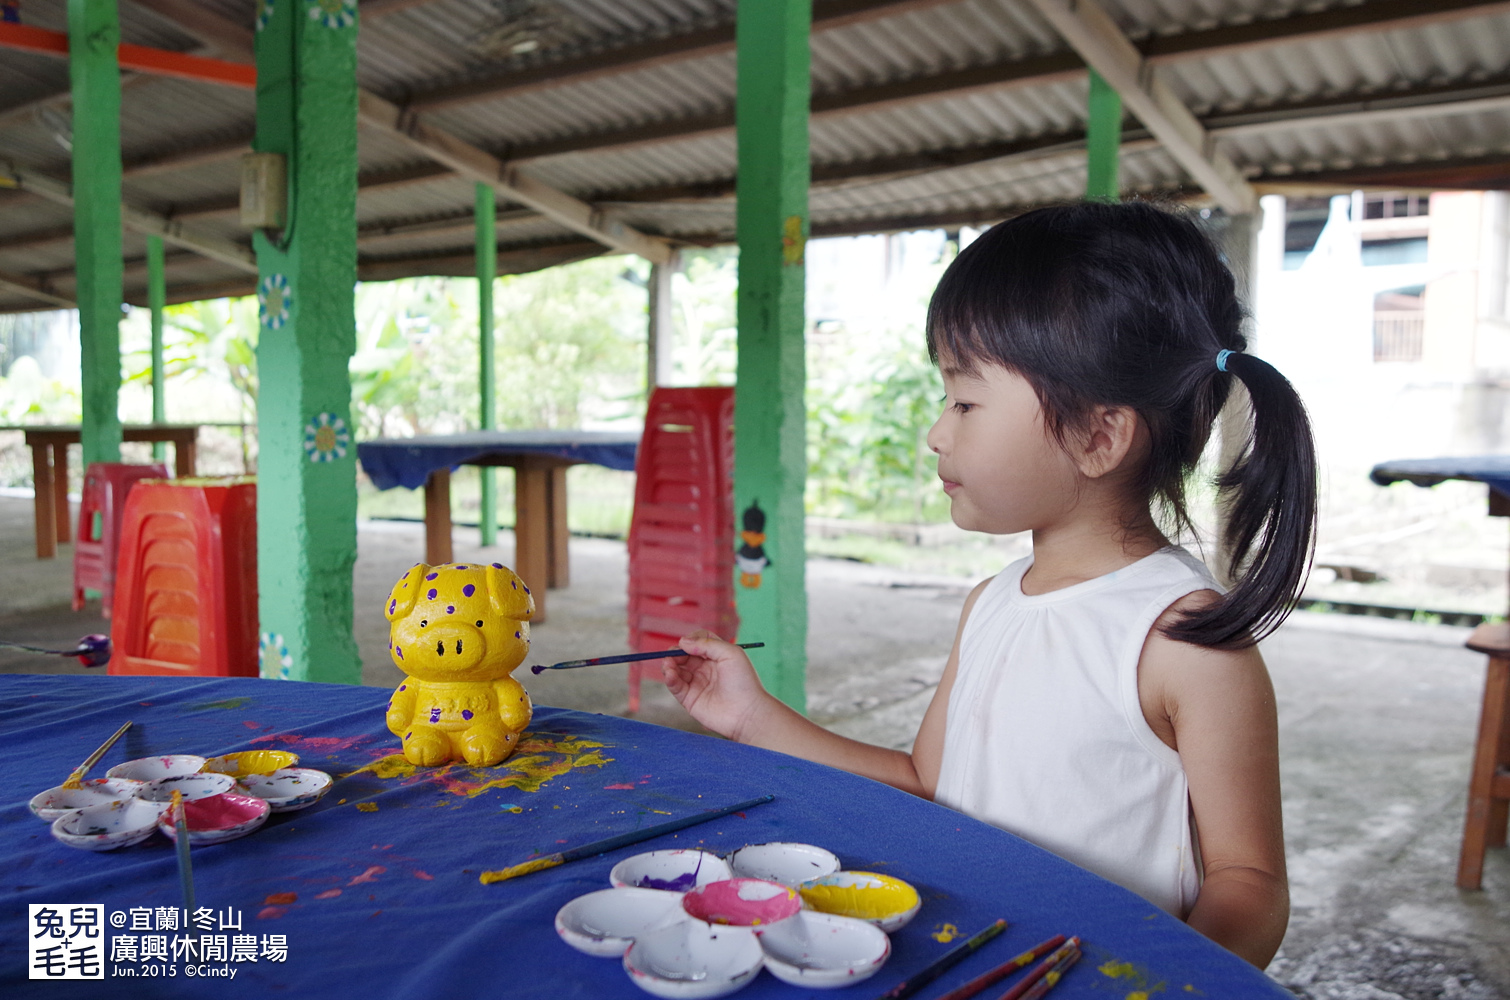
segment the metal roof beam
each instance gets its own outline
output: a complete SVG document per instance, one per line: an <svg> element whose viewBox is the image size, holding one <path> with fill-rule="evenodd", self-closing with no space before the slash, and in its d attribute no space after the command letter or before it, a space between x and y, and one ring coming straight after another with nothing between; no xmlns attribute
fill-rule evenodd
<svg viewBox="0 0 1510 1000"><path fill-rule="evenodd" d="M192 232L180 221L123 203L122 220L125 225L139 232L161 236L165 241L251 273L257 273L255 257L250 248L210 234ZM11 161L0 159L0 182L31 192L48 200L71 209L74 203L71 188L67 182L24 168Z"/></svg>
<svg viewBox="0 0 1510 1000"><path fill-rule="evenodd" d="M65 308L76 308L76 303L72 300L52 292L45 282L27 275L0 272L0 289L18 293L38 301L46 302L54 306Z"/></svg>
<svg viewBox="0 0 1510 1000"><path fill-rule="evenodd" d="M1120 94L1125 105L1154 135L1176 161L1230 214L1247 214L1255 210L1258 198L1231 160L1215 146L1200 122L1153 70L1136 47L1094 0L1029 0L1082 57Z"/></svg>
<svg viewBox="0 0 1510 1000"><path fill-rule="evenodd" d="M359 92L359 120L371 127L377 128L462 175L492 186L501 196L527 206L563 226L617 250L636 254L658 264L670 261L670 245L607 216L589 204L552 187L479 148L369 92Z"/></svg>
<svg viewBox="0 0 1510 1000"><path fill-rule="evenodd" d="M589 205L518 170L481 149L366 90L359 90L359 122L382 131L457 173L493 186L503 197L516 201L579 233L615 249L637 254L658 263L669 260L670 244L605 216ZM201 10L192 24L185 22L181 26L203 42L244 57L251 54L252 32L213 13ZM186 0L133 0L148 6L176 5Z"/></svg>
<svg viewBox="0 0 1510 1000"><path fill-rule="evenodd" d="M413 96L407 105L416 110L432 110L559 86L579 83L609 75L641 70L676 62L735 51L735 26L732 21L667 37L633 43L522 69L506 69L483 78L434 89ZM813 4L812 29L814 33L942 5L956 0L818 0Z"/></svg>
<svg viewBox="0 0 1510 1000"><path fill-rule="evenodd" d="M1272 45L1300 39L1410 28L1510 10L1510 0L1376 0L1364 4L1145 39L1137 44L1147 59L1159 63ZM595 78L733 50L733 24L621 47L537 67L502 72L483 78L412 94L408 106L417 110L432 110L583 82ZM831 0L825 3L814 4L814 32L905 13L910 10L938 5L938 0ZM1028 79L1027 75L1015 74L1012 79Z"/></svg>

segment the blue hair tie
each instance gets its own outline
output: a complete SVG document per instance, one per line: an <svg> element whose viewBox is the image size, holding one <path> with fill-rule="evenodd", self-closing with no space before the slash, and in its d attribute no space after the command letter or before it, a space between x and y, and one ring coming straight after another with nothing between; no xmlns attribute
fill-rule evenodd
<svg viewBox="0 0 1510 1000"><path fill-rule="evenodd" d="M1232 355L1239 352L1231 350L1222 350L1216 356L1216 367L1218 371L1224 372L1228 372L1227 363L1227 359Z"/></svg>

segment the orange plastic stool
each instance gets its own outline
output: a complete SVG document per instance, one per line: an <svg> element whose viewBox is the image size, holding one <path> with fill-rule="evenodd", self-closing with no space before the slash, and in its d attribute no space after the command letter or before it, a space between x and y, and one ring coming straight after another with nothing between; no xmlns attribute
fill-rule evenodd
<svg viewBox="0 0 1510 1000"><path fill-rule="evenodd" d="M166 479L169 474L165 465L156 464L91 463L86 470L73 555L73 611L82 610L85 588L101 591L102 613L107 618L111 617L120 534L126 496L136 483L145 479Z"/></svg>
<svg viewBox="0 0 1510 1000"><path fill-rule="evenodd" d="M138 675L257 676L258 614L255 481L250 477L230 479L182 479L138 484L126 498L114 602L113 645L108 673Z"/></svg>
<svg viewBox="0 0 1510 1000"><path fill-rule="evenodd" d="M635 652L671 648L688 632L703 627L731 641L737 637L739 621L734 603L733 428L734 389L728 387L656 388L648 404L645 429L637 454L635 500L629 536L629 644ZM639 711L641 679L660 676L656 667L640 663L629 665L628 711Z"/></svg>

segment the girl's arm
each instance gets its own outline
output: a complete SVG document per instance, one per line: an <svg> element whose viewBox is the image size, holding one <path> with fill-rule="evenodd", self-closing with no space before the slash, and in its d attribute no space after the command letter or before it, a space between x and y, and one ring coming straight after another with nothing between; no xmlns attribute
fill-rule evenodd
<svg viewBox="0 0 1510 1000"><path fill-rule="evenodd" d="M1262 969L1271 961L1286 931L1289 907L1282 826L1275 699L1268 674L1256 647L1234 651L1216 650L1170 639L1158 627L1217 600L1210 591L1187 596L1169 609L1148 637L1139 663L1139 693L1146 719L1157 735L1178 752L1186 772L1205 878L1188 924Z"/></svg>
<svg viewBox="0 0 1510 1000"><path fill-rule="evenodd" d="M964 606L953 647L940 682L921 725L910 754L855 741L823 729L766 692L745 652L702 629L682 639L679 645L691 655L663 660L663 676L673 696L704 726L735 741L774 750L869 777L921 797L932 799L941 763L947 707L957 668L960 634L979 593L985 588L985 581L973 590Z"/></svg>

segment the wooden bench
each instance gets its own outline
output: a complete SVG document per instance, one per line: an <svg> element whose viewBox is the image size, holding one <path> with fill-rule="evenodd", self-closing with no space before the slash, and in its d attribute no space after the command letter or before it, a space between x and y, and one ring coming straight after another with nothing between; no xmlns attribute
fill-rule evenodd
<svg viewBox="0 0 1510 1000"><path fill-rule="evenodd" d="M1510 815L1510 624L1484 624L1475 629L1466 644L1471 649L1489 656L1479 727L1469 784L1468 803L1457 877L1457 886L1464 889L1481 889L1484 856L1488 847L1503 847L1506 843L1507 819Z"/></svg>

